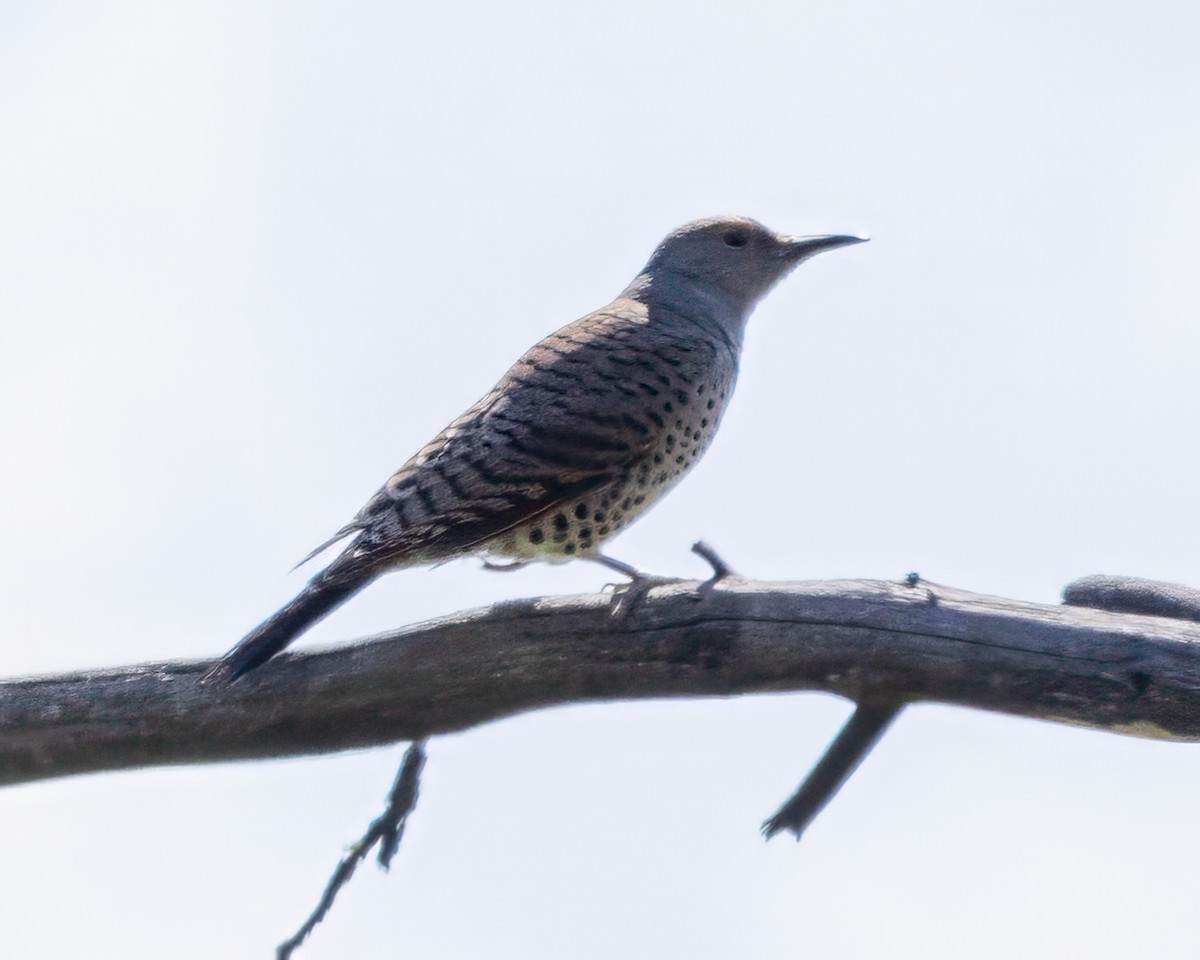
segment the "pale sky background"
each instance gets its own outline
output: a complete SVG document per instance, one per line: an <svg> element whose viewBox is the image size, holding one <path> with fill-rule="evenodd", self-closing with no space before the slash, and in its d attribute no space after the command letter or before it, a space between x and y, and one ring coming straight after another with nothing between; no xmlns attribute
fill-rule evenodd
<svg viewBox="0 0 1200 960"><path fill-rule="evenodd" d="M619 292L667 230L702 215L745 212L786 233L869 232L874 242L813 260L776 290L751 320L739 391L705 463L610 551L650 571L702 575L688 545L703 536L745 575L781 579L924 576L962 588L1050 603L1073 577L1111 571L1200 584L1200 334L1200 5L1181 2L858 2L390 4L358 3L46 4L0 1L0 395L3 675L220 654L303 583L288 567L350 517L392 470L489 387L528 344ZM604 705L542 712L432 742L421 800L391 875L364 868L300 958L899 957L1193 957L1199 937L1200 750L931 705L909 710L800 845L757 833L830 740L850 708L830 696L801 695L724 701ZM379 811L401 753L400 747L329 758L101 775L0 790L0 952L9 957L266 958L309 912L342 850ZM335 642L502 598L595 590L612 577L588 564L494 576L462 562L389 576L312 632L304 644Z"/></svg>

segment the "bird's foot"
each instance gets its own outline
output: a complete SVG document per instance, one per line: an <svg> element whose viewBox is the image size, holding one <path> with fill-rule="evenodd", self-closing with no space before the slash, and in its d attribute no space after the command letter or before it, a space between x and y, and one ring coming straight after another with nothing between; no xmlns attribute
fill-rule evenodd
<svg viewBox="0 0 1200 960"><path fill-rule="evenodd" d="M644 573L631 565L602 554L597 554L589 558L629 578L629 583L606 585L606 589L611 589L613 593L612 616L622 618L627 617L643 602L650 591L655 587L680 582L680 578L663 576Z"/></svg>
<svg viewBox="0 0 1200 960"><path fill-rule="evenodd" d="M626 617L642 604L651 590L656 587L684 582L684 578L647 574L628 564L602 554L596 554L591 559L628 577L630 582L623 584L609 584L605 589L612 589L614 597L613 616ZM702 541L697 541L692 547L692 551L705 560L712 569L712 574L701 586L701 591L709 589L724 578L738 576L712 547Z"/></svg>
<svg viewBox="0 0 1200 960"><path fill-rule="evenodd" d="M613 590L612 616L619 618L628 617L643 604L649 594L654 588L683 582L683 578L637 573L627 583L607 585Z"/></svg>
<svg viewBox="0 0 1200 960"><path fill-rule="evenodd" d="M643 603L650 591L656 587L683 582L683 578L644 573L631 565L602 554L597 554L591 559L628 577L630 582L622 584L610 584L605 588L611 588L613 593L612 616L624 618L628 616Z"/></svg>

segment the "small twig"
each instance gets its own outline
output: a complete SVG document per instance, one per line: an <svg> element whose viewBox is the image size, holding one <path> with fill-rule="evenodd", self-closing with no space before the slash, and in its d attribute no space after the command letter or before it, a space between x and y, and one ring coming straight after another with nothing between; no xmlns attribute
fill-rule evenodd
<svg viewBox="0 0 1200 960"><path fill-rule="evenodd" d="M767 840L783 830L790 830L798 841L803 832L845 783L902 709L902 705L860 704L817 764L792 796L761 828Z"/></svg>
<svg viewBox="0 0 1200 960"><path fill-rule="evenodd" d="M715 582L729 576L737 576L734 572L717 552L704 541L696 541L691 548L692 552L704 559L712 568L713 574L709 582Z"/></svg>
<svg viewBox="0 0 1200 960"><path fill-rule="evenodd" d="M401 767L389 798L388 808L376 823L382 822L377 861L383 870L389 870L393 859L398 851L408 816L415 807L419 792L419 778L425 762L425 741L416 741L407 750Z"/></svg>
<svg viewBox="0 0 1200 960"><path fill-rule="evenodd" d="M339 863L329 881L315 910L296 933L277 948L277 960L287 960L327 914L341 888L350 880L359 864L368 854L375 843L379 844L378 862L383 869L388 869L398 849L408 816L415 807L418 798L420 774L425 761L425 741L414 741L407 750L389 796L387 808L370 826L362 838L353 845Z"/></svg>

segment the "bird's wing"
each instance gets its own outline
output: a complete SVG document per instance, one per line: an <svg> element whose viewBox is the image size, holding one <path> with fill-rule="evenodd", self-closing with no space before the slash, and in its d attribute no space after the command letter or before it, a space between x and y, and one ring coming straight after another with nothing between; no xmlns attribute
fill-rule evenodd
<svg viewBox="0 0 1200 960"><path fill-rule="evenodd" d="M346 554L371 563L431 562L467 552L506 532L555 510L620 477L651 452L662 421L651 396L663 388L654 382L654 363L639 340L640 317L617 312L594 314L553 334L531 349L485 397L452 423L395 474L342 532L359 532Z"/></svg>

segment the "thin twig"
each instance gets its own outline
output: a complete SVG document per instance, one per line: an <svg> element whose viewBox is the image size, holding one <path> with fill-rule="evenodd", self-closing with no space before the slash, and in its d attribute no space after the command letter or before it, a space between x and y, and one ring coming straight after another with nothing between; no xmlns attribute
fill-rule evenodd
<svg viewBox="0 0 1200 960"><path fill-rule="evenodd" d="M712 568L713 574L708 582L712 583L730 576L737 576L734 572L719 554L709 545L704 541L696 541L691 548L692 552L704 559Z"/></svg>
<svg viewBox="0 0 1200 960"><path fill-rule="evenodd" d="M388 869L398 849L408 816L416 806L419 790L419 777L425 761L425 742L420 740L412 743L407 750L389 796L387 808L370 826L362 838L353 845L339 863L329 881L315 910L292 937L277 948L277 960L288 960L295 951L327 914L340 890L352 877L357 867L377 842L380 846L378 861L382 869Z"/></svg>

